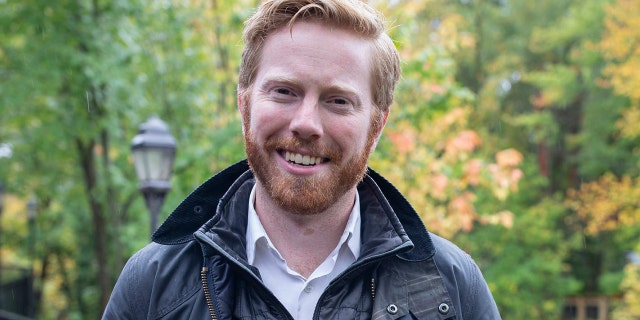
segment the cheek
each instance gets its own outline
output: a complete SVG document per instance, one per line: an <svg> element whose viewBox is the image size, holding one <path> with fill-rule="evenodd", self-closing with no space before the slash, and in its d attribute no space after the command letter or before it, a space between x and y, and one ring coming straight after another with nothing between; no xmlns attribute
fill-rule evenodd
<svg viewBox="0 0 640 320"><path fill-rule="evenodd" d="M369 133L369 126L360 122L350 123L338 126L334 125L332 130L334 139L340 146L343 151L349 153L361 153L367 144Z"/></svg>
<svg viewBox="0 0 640 320"><path fill-rule="evenodd" d="M283 128L287 122L286 115L282 114L282 112L273 112L266 107L264 107L259 110L251 110L250 114L245 117L244 121L252 133L261 137L273 135L278 130Z"/></svg>

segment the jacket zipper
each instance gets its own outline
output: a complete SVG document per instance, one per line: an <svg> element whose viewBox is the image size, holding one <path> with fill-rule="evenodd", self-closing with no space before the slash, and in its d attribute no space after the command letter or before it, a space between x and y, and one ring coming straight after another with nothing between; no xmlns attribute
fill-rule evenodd
<svg viewBox="0 0 640 320"><path fill-rule="evenodd" d="M375 279L376 278L372 277L370 282L371 286L371 299L373 303L375 300L375 288L376 290L375 283Z"/></svg>
<svg viewBox="0 0 640 320"><path fill-rule="evenodd" d="M235 261L236 266L247 272L253 279L260 283L262 283L261 279L254 274L251 270L241 263L234 257L230 255L222 248L205 236L202 232L197 232L193 234L200 243L203 249L204 245L208 245L214 248L223 256L227 258L231 261ZM208 273L208 267L203 266L201 273L201 280L207 303L212 320L217 320L217 316L214 309L213 304L211 293L208 286L206 274ZM294 320L288 313L283 305L274 297L277 304L280 304L282 311L283 309L288 316L287 319ZM206 266L206 258L204 263ZM266 287L265 290L270 291ZM205 255L204 250L202 255Z"/></svg>
<svg viewBox="0 0 640 320"><path fill-rule="evenodd" d="M201 280L205 297L210 316L212 320L217 320L217 317L215 312L211 295L208 284L207 277L208 268L207 267L203 267L201 271Z"/></svg>

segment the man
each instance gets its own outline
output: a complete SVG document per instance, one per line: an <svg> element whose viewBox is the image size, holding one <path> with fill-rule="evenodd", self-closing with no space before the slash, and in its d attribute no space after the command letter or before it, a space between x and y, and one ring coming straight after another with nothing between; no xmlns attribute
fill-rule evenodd
<svg viewBox="0 0 640 320"><path fill-rule="evenodd" d="M207 181L184 200L153 236L153 242L134 255L123 269L104 314L104 319L399 319L500 319L496 305L478 268L469 256L449 242L427 232L416 213L392 185L366 166L386 122L400 70L398 54L377 12L359 0L275 0L264 3L246 25L238 89L238 107L241 114L248 161L235 164Z"/></svg>

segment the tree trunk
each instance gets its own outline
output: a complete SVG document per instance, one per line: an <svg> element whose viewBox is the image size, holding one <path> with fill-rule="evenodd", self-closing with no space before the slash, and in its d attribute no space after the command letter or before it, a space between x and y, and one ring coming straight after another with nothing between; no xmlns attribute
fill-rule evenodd
<svg viewBox="0 0 640 320"><path fill-rule="evenodd" d="M111 283L107 267L108 267L107 258L107 242L106 223L104 209L97 196L99 192L94 155L93 150L96 143L92 140L85 144L77 138L76 143L80 164L82 170L89 208L91 212L93 228L95 236L94 241L94 246L97 262L97 279L99 287L99 299L102 311L106 305L110 294Z"/></svg>

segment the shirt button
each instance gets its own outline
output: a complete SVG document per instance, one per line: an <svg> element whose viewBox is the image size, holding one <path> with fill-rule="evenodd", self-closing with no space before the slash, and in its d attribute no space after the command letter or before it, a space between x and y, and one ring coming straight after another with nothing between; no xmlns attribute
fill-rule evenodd
<svg viewBox="0 0 640 320"><path fill-rule="evenodd" d="M311 285L307 285L304 289L304 292L309 293L311 292L313 288L312 287Z"/></svg>

